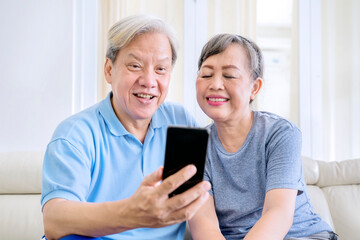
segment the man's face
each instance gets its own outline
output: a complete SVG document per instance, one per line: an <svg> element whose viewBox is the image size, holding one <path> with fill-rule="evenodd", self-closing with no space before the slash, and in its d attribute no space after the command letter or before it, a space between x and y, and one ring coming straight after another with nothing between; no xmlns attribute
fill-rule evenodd
<svg viewBox="0 0 360 240"><path fill-rule="evenodd" d="M119 50L115 63L112 63L110 59L107 59L105 65L105 75L107 82L111 85L113 93L112 104L117 116L121 122L131 122L139 120L145 120L150 121L154 113L163 102L167 94L169 84L172 65L172 53L170 44L167 36L161 33L147 33L138 35L125 47Z"/></svg>

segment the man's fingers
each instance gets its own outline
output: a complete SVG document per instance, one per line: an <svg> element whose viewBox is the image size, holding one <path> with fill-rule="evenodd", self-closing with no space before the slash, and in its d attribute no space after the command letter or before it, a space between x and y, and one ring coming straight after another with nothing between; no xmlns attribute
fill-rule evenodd
<svg viewBox="0 0 360 240"><path fill-rule="evenodd" d="M209 197L209 193L207 192L203 192L197 199L190 204L184 208L178 209L180 210L174 211L170 216L169 214L169 218L167 221L172 224L188 220L192 218L196 213L203 205L207 200Z"/></svg>
<svg viewBox="0 0 360 240"><path fill-rule="evenodd" d="M175 190L181 185L195 175L196 171L197 171L195 166L193 165L188 165L180 170L176 173L166 178L161 184L158 189L160 195L167 195L174 191Z"/></svg>
<svg viewBox="0 0 360 240"><path fill-rule="evenodd" d="M167 209L171 211L175 211L179 209L183 208L190 204L194 201L198 199L204 193L209 191L211 186L209 182L205 181L203 181L181 194L175 196L169 199L167 203Z"/></svg>
<svg viewBox="0 0 360 240"><path fill-rule="evenodd" d="M155 186L159 185L161 180L162 180L163 167L159 167L157 170L150 174L145 177L142 182L141 185L148 186Z"/></svg>

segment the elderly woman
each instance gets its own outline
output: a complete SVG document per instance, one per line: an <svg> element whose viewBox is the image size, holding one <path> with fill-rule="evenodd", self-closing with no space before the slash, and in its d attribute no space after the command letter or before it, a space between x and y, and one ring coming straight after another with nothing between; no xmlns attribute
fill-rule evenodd
<svg viewBox="0 0 360 240"><path fill-rule="evenodd" d="M169 199L168 194L194 175L197 169L191 164L163 181L162 176L167 126L179 124L192 126L196 125L192 117L179 105L164 102L168 89L171 71L176 59L176 40L169 26L159 19L145 15L137 15L122 19L109 30L108 45L104 70L106 80L113 89L103 101L63 121L57 128L47 148L43 168L43 185L41 202L43 209L45 235L47 239L56 239L73 234L93 237L109 235L105 239L183 239L185 228L184 221L192 217L208 197L209 182L202 182L185 192Z"/></svg>
<svg viewBox="0 0 360 240"><path fill-rule="evenodd" d="M308 198L301 165L301 132L294 124L272 113L252 110L250 105L260 90L263 83L263 60L261 51L255 43L239 35L221 34L212 38L203 48L198 65L199 71L196 83L197 91L197 100L202 110L215 122L209 126L211 131L205 177L212 185L210 192L211 196L190 222L190 229L194 239L254 239L258 240L303 239L336 239L335 235L330 228L313 210Z"/></svg>

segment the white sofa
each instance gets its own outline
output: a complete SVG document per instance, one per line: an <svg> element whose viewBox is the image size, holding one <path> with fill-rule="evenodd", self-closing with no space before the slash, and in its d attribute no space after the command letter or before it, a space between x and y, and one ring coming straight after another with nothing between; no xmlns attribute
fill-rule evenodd
<svg viewBox="0 0 360 240"><path fill-rule="evenodd" d="M314 211L319 214L326 222L330 224L338 235L340 240L360 240L360 159L346 160L338 162L329 162L317 161L306 158L303 158L303 166L309 197L314 207Z"/></svg>
<svg viewBox="0 0 360 240"><path fill-rule="evenodd" d="M43 226L40 201L41 187L41 176L43 157L43 153L27 152L16 152L14 153L0 153L0 239L5 240L39 240L43 234Z"/></svg>
<svg viewBox="0 0 360 240"><path fill-rule="evenodd" d="M41 173L43 157L43 153L22 152L24 153L0 153L0 239L9 240L39 240L43 233L43 228L40 201L41 185ZM315 161L307 158L303 158L303 164L306 181L308 185L308 192L312 203L316 212L335 229L341 240L355 240L360 239L360 159L337 162L327 162ZM185 239L191 239L188 235Z"/></svg>

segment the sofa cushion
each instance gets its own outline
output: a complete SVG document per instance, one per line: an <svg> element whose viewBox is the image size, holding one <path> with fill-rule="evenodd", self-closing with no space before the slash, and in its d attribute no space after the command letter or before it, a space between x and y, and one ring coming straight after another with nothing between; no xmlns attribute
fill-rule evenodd
<svg viewBox="0 0 360 240"><path fill-rule="evenodd" d="M43 226L40 201L41 194L31 194L25 195L17 194L15 195L0 195L0 239L13 240L38 240L42 237L43 233Z"/></svg>
<svg viewBox="0 0 360 240"><path fill-rule="evenodd" d="M310 199L310 201L314 208L314 212L320 215L322 219L326 222L335 230L334 225L327 201L327 200L323 192L319 187L312 185L307 185L307 190L308 196Z"/></svg>
<svg viewBox="0 0 360 240"><path fill-rule="evenodd" d="M310 159L310 158L302 156L302 164L304 175L305 180L306 184L310 184L314 185L318 182L319 178L319 168L318 161Z"/></svg>
<svg viewBox="0 0 360 240"><path fill-rule="evenodd" d="M27 193L32 194L37 193L37 194L41 193L42 161L43 163L43 153L39 152L12 152L10 153L0 153L0 194L22 194Z"/></svg>
<svg viewBox="0 0 360 240"><path fill-rule="evenodd" d="M327 187L322 188L323 191L328 203L337 234L339 234L339 239L344 240L351 240L358 239L360 235L360 184L356 185L333 186ZM359 174L359 172L356 173Z"/></svg>

